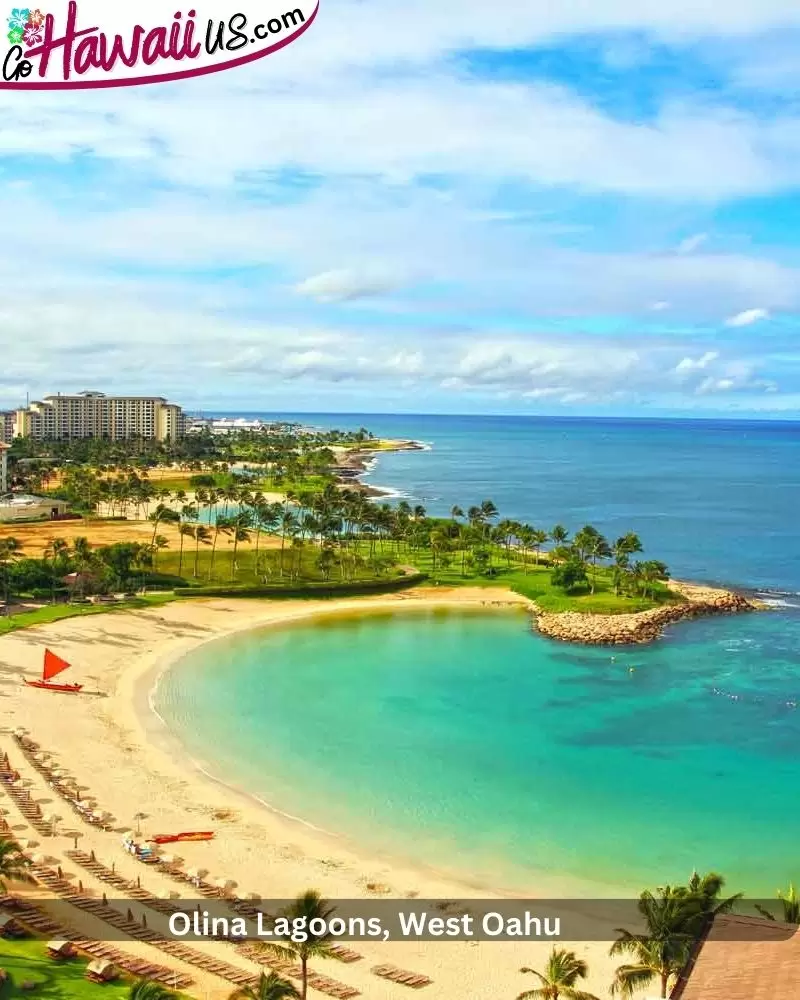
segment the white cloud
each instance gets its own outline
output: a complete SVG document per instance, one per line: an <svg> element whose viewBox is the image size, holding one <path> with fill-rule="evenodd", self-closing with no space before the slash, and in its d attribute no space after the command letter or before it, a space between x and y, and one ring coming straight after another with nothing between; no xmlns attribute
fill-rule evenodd
<svg viewBox="0 0 800 1000"><path fill-rule="evenodd" d="M769 311L763 308L751 308L738 313L732 316L727 319L725 325L729 327L738 328L748 326L765 319L769 317Z"/></svg>
<svg viewBox="0 0 800 1000"><path fill-rule="evenodd" d="M678 244L677 252L681 254L691 254L706 242L709 238L707 233L698 233L685 238Z"/></svg>
<svg viewBox="0 0 800 1000"><path fill-rule="evenodd" d="M399 278L393 278L388 275L360 273L350 270L332 270L311 277L295 286L295 292L322 302L343 302L378 296L393 290L400 284Z"/></svg>
<svg viewBox="0 0 800 1000"><path fill-rule="evenodd" d="M679 374L691 373L705 369L713 362L719 358L719 353L715 351L708 351L700 357L696 359L685 357L676 365L674 371Z"/></svg>

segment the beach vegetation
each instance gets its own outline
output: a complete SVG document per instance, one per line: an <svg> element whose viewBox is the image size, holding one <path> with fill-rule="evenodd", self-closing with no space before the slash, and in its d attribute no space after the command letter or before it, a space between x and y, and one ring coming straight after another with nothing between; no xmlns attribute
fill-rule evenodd
<svg viewBox="0 0 800 1000"><path fill-rule="evenodd" d="M684 600L666 586L668 569L653 559L634 560L644 549L638 535L630 531L610 544L595 526L585 525L573 533L561 523L548 530L503 516L491 498L452 507L446 517L431 516L423 504L391 503L372 495L356 480L364 465L364 453L398 444L378 441L362 428L359 432L317 431L277 423L266 432L246 431L223 436L192 434L178 442L124 441L18 441L13 446L15 485L63 496L83 517L78 536L65 541L61 529L46 539L45 551L30 552L29 539L46 531L48 525L0 527L0 578L5 602L83 602L89 597L158 591L200 595L220 591L257 595L317 593L320 587L344 590L423 577L437 585L506 587L532 600L545 612L574 611L607 614L639 611ZM112 535L110 545L92 542Z"/></svg>
<svg viewBox="0 0 800 1000"><path fill-rule="evenodd" d="M129 1000L131 981L123 977L118 980L100 985L88 980L85 975L88 959L79 958L74 960L55 962L47 955L46 941L35 937L16 939L3 939L0 966L9 975L5 983L0 985L0 997L4 1000L22 1000L27 997L42 997L48 1000ZM178 994L182 1000L189 1000L185 996Z"/></svg>
<svg viewBox="0 0 800 1000"><path fill-rule="evenodd" d="M7 838L0 838L0 889L5 889L7 881L26 882L34 882L28 871L30 863L23 854L20 847L14 840Z"/></svg>
<svg viewBox="0 0 800 1000"><path fill-rule="evenodd" d="M298 1000L302 996L293 983L274 972L267 974L263 972L256 986L246 986L231 993L229 1000Z"/></svg>
<svg viewBox="0 0 800 1000"><path fill-rule="evenodd" d="M689 963L693 951L715 917L733 910L742 895L722 896L725 879L715 871L702 876L695 872L685 886L665 885L654 892L644 890L637 904L644 928L636 932L624 929L617 929L618 937L611 947L610 955L630 955L634 960L617 968L610 993L626 1000L656 980L660 989L659 997L666 998L670 987Z"/></svg>
<svg viewBox="0 0 800 1000"><path fill-rule="evenodd" d="M781 911L780 920L786 924L800 925L800 899L793 883L790 883L788 889L785 893L781 890L777 890L777 898L781 906ZM775 915L765 907L759 904L755 904L755 907L762 916L769 920L774 921L777 919Z"/></svg>
<svg viewBox="0 0 800 1000"><path fill-rule="evenodd" d="M127 996L127 1000L178 1000L178 995L174 992L161 984L145 978L142 978L131 984Z"/></svg>
<svg viewBox="0 0 800 1000"><path fill-rule="evenodd" d="M311 960L332 958L335 939L328 930L320 934L311 933L312 921L327 927L335 908L315 890L309 889L297 896L294 902L280 914L288 920L290 927L301 925L308 929L302 936L306 940L297 940L298 935L288 932L281 937L276 934L276 941L259 942L258 946L264 955L300 963L301 971L301 982L300 997L305 1000L307 996L309 963Z"/></svg>
<svg viewBox="0 0 800 1000"><path fill-rule="evenodd" d="M540 984L536 987L520 993L517 1000L599 1000L595 996L578 988L576 984L588 976L588 967L586 962L578 957L575 952L554 947L548 959L544 973L525 966L519 971L536 976Z"/></svg>

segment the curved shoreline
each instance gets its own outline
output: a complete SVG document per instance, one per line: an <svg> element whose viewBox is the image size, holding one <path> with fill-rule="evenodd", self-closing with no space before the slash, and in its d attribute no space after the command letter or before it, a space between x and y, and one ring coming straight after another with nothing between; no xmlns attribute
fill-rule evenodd
<svg viewBox="0 0 800 1000"><path fill-rule="evenodd" d="M186 865L207 868L212 875L236 878L242 892L254 890L268 899L290 898L311 885L331 899L374 898L388 890L394 898L457 900L501 898L502 894L396 856L364 851L345 837L281 812L267 802L220 779L181 744L180 737L150 708L149 696L164 673L200 646L244 631L312 622L318 616L446 609L485 613L495 608L532 608L524 597L492 588L432 589L372 598L268 602L238 599L176 602L157 609L71 619L0 638L0 721L8 729L21 726L94 794L100 807L109 810L126 829L137 807L147 814L141 826L147 834L180 829L215 829L215 841L179 845ZM544 941L477 943L467 946L434 942L363 945L367 961L335 970L335 974L374 1000L397 1000L396 995L369 973L373 962L390 962L433 976L441 1000L484 995L516 996L521 986L517 970L528 961L542 968L552 945ZM19 683L21 676L36 674L46 645L72 661L75 678L99 697L46 696ZM81 826L81 846L131 878L140 874L148 890L175 888L157 869L144 871L120 848L119 835ZM538 898L624 898L630 888L570 883L569 878L542 874ZM586 987L605 999L614 964L603 941L577 942L592 971ZM76 870L64 853L74 846L66 831L48 840L48 850L59 856L66 870ZM4 737L0 739L25 779L37 777ZM230 991L210 982L209 1000L226 1000ZM208 943L222 958L229 957L223 946Z"/></svg>

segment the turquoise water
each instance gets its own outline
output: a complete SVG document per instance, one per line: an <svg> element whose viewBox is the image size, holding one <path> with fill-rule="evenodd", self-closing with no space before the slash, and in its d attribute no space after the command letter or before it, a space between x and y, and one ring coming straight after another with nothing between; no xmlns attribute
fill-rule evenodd
<svg viewBox="0 0 800 1000"><path fill-rule="evenodd" d="M438 515L491 497L505 516L548 528L560 520L573 530L590 521L611 538L631 529L641 534L648 557L664 559L676 576L755 589L776 607L768 614L689 623L654 646L612 653L554 645L532 634L518 617L398 618L292 629L208 647L164 680L162 708L189 747L216 771L286 810L394 855L451 870L491 885L540 890L548 877L640 886L682 877L695 866L721 868L739 888L769 894L800 874L796 837L800 808L800 660L800 540L796 512L800 488L800 423L451 416L317 415L298 419L321 426L368 427L380 436L416 438L431 443L431 451L382 455L371 477Z"/></svg>
<svg viewBox="0 0 800 1000"><path fill-rule="evenodd" d="M201 648L161 679L156 706L193 756L219 775L284 810L390 856L453 873L485 886L543 893L552 885L591 894L587 882L634 889L684 877L693 869L715 868L728 874L732 888L769 894L797 873L799 711L789 705L800 698L796 653L800 632L796 618L777 641L768 615L712 620L680 626L661 645L614 651L559 646L531 633L524 613L414 612L341 619L246 634Z"/></svg>

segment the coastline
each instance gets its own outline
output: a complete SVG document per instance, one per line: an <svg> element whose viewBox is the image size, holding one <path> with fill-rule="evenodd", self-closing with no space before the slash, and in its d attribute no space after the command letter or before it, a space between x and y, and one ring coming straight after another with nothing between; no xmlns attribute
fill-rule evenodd
<svg viewBox="0 0 800 1000"><path fill-rule="evenodd" d="M354 489L373 499L397 497L403 495L400 491L387 486L377 486L363 482L361 478L370 472L380 455L393 452L430 450L430 446L412 439L401 439L382 442L382 447L373 448L365 447L344 450L338 453L335 471L338 487L343 488Z"/></svg>
<svg viewBox="0 0 800 1000"><path fill-rule="evenodd" d="M572 611L556 613L544 612L534 606L534 627L540 634L558 641L586 645L621 645L650 643L662 637L665 628L680 621L723 614L736 614L767 609L763 602L752 600L733 590L700 585L683 581L671 580L667 586L682 599L681 603L670 604L640 612L606 615Z"/></svg>
<svg viewBox="0 0 800 1000"><path fill-rule="evenodd" d="M180 844L184 862L236 880L241 892L255 891L267 898L289 898L310 885L332 899L378 898L483 899L502 898L502 894L391 858L363 852L341 835L318 829L301 818L285 816L268 804L223 782L181 748L179 738L150 711L150 695L157 680L181 658L202 644L245 630L308 621L320 615L444 607L474 610L530 606L524 598L480 587L440 593L431 588L421 594L350 600L281 602L280 607L246 600L178 602L159 609L64 621L51 626L8 635L0 639L1 683L0 720L7 731L21 726L50 753L114 815L118 829L129 828L137 808L147 814L141 825L147 833L213 828L219 833L213 842ZM371 960L394 961L433 976L442 997L460 997L466 981L474 992L502 986L503 994L515 995L521 987L516 971L525 961L545 962L548 942L443 945L435 942L363 944ZM72 661L75 679L98 693L95 697L51 696L21 685L19 674L34 676L46 645ZM118 835L79 825L81 848L139 875L141 868L121 851ZM612 969L604 942L581 942L576 946L589 959L595 991L602 996ZM329 969L378 1000L393 997L367 970L369 961L352 970ZM37 778L5 736L0 738L26 780ZM47 842L47 851L59 855L72 847L72 838L61 834ZM575 896L574 886L552 882L536 895ZM166 878L149 869L142 877L148 888L162 888ZM487 962L499 960L504 968L497 974L486 973ZM223 998L228 992L211 987L209 996Z"/></svg>

